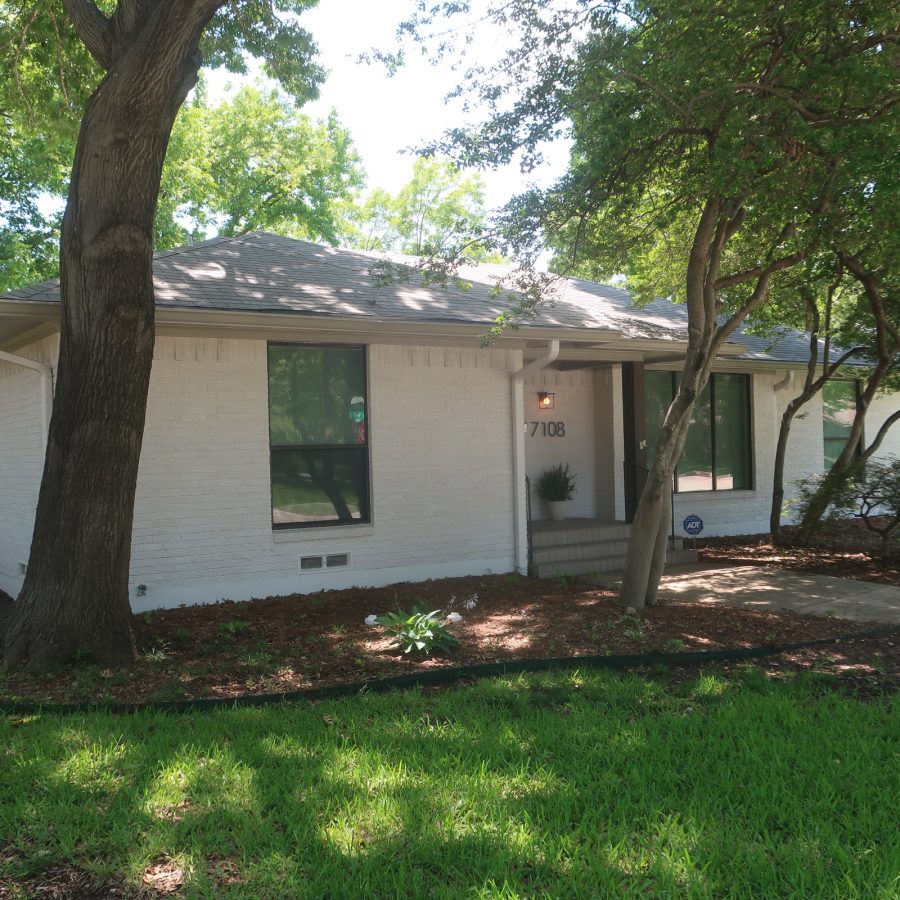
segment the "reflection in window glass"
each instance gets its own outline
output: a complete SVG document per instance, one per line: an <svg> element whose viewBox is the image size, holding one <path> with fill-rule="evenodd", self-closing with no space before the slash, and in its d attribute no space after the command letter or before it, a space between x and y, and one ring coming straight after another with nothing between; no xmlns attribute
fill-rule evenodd
<svg viewBox="0 0 900 900"><path fill-rule="evenodd" d="M365 355L360 347L341 347L270 345L269 355L270 438L272 446L364 444L365 403Z"/></svg>
<svg viewBox="0 0 900 900"><path fill-rule="evenodd" d="M354 448L343 450L292 450L273 452L272 457L272 492L273 522L280 525L337 522L368 521L364 452Z"/></svg>
<svg viewBox="0 0 900 900"><path fill-rule="evenodd" d="M681 459L676 468L675 489L680 492L748 489L752 487L750 404L750 377L738 374L713 374L707 386L697 399ZM645 423L648 457L652 456L660 427L675 392L676 380L674 373L653 371L645 373Z"/></svg>
<svg viewBox="0 0 900 900"><path fill-rule="evenodd" d="M750 460L750 427L748 381L747 376L727 374L717 374L714 378L715 404L716 413L715 426L716 490L749 489L751 485Z"/></svg>
<svg viewBox="0 0 900 900"><path fill-rule="evenodd" d="M677 467L677 475L678 491L713 491L711 409L710 388L709 383L696 400L690 426L682 455Z"/></svg>
<svg viewBox="0 0 900 900"><path fill-rule="evenodd" d="M366 363L364 347L305 345L270 345L268 351L272 510L273 524L277 527L370 522L368 478L368 429L366 405Z"/></svg>
<svg viewBox="0 0 900 900"><path fill-rule="evenodd" d="M827 381L822 388L823 406L823 435L825 468L830 469L844 448L850 435L856 414L857 386L856 381Z"/></svg>
<svg viewBox="0 0 900 900"><path fill-rule="evenodd" d="M645 375L645 434L647 445L647 460L652 459L658 434L674 395L673 390L673 372L647 371Z"/></svg>

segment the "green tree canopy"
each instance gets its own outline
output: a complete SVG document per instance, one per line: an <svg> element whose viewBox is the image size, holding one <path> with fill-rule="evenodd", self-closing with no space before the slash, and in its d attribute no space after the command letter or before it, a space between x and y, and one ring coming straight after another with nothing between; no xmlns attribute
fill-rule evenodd
<svg viewBox="0 0 900 900"><path fill-rule="evenodd" d="M261 58L265 69L299 104L315 96L322 74L311 38L297 18L314 0L42 0L17 4L0 1L0 60L9 76L0 93L7 125L0 172L19 172L16 153L25 149L24 139L45 139L50 150L78 125L60 232L60 338L53 408L27 572L20 596L3 625L3 665L39 669L87 656L103 664L123 665L133 661L137 643L128 590L132 518L155 337L155 300L152 269L156 214L164 161L174 122L205 63L244 72L249 57ZM25 210L54 179L35 168L33 178L3 177L1 198ZM32 144L27 159L40 159Z"/></svg>
<svg viewBox="0 0 900 900"><path fill-rule="evenodd" d="M294 237L337 243L342 209L354 198L363 181L363 172L348 131L342 127L335 112L325 122L316 122L298 112L294 103L277 91L244 86L232 98L212 107L204 103L202 95L192 104L184 107L176 120L164 168L157 219L157 246L174 246L185 242L189 234L202 234L209 230L229 236L261 228Z"/></svg>
<svg viewBox="0 0 900 900"><path fill-rule="evenodd" d="M490 114L482 123L455 129L435 145L465 165L494 165L518 158L526 169L539 158L542 142L568 131L574 142L568 174L548 191L530 192L509 203L502 222L509 243L532 258L546 241L557 250L557 269L601 278L624 272L638 300L671 297L688 305L688 345L678 392L665 418L635 519L622 596L634 607L653 601L664 558L669 480L684 443L695 399L706 384L713 358L736 328L765 302L789 269L818 252L833 250L847 257L860 258L875 222L892 219L891 213L873 215L871 206L896 210L897 84L897 3L755 0L727 4L710 0L672 0L662 5L642 0L615 2L526 0L491 3L485 18L515 35L511 49L494 65L470 69L462 88L487 105ZM426 9L406 30L425 35L438 17L473 12L466 1ZM859 269L872 273L884 259L865 259ZM855 238L856 253L841 246L849 234ZM438 38L441 51L451 42Z"/></svg>
<svg viewBox="0 0 900 900"><path fill-rule="evenodd" d="M361 206L349 207L347 211L344 240L351 246L371 250L392 250L419 256L458 253L468 260L483 260L488 256L485 246L479 239L485 230L487 214L484 202L484 186L480 174L460 171L451 160L432 157L419 157L414 161L411 179L394 196L382 189L375 189Z"/></svg>
<svg viewBox="0 0 900 900"><path fill-rule="evenodd" d="M78 37L61 0L41 0L25 4L0 1L0 64L6 76L0 81L0 291L57 275L60 216L53 212L53 198L63 199L67 192L79 123L89 97L103 76L103 69ZM263 72L280 84L286 95L299 104L315 97L324 72L315 60L315 46L308 32L300 26L296 15L316 4L314 0L246 0L221 7L203 36L200 50L208 66L246 74L250 57L263 60ZM285 127L308 128L306 146L320 161L309 167L308 230L298 227L295 233L335 242L335 224L324 195L336 186L325 186L324 156L347 153L342 176L354 181L356 160L347 135L336 120L325 127L331 134L327 142L312 123L289 112L290 101L283 99ZM166 195L169 187L185 190L188 185L172 174L170 163L158 222L160 247L179 243L188 233L170 218L177 206L188 202L183 193L173 201ZM97 5L113 22L119 5L110 1ZM175 137L175 144L192 143L199 152L200 144ZM220 208L215 211L227 219L229 211ZM293 157L298 159L304 147L298 146Z"/></svg>

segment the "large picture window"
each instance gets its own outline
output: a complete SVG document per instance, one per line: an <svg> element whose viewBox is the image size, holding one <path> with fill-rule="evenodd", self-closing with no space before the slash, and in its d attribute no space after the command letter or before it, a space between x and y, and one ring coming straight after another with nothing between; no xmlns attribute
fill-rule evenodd
<svg viewBox="0 0 900 900"><path fill-rule="evenodd" d="M823 403L823 435L825 468L829 470L843 450L849 438L855 420L857 401L857 381L835 381L829 380L822 387ZM857 446L857 454L861 450Z"/></svg>
<svg viewBox="0 0 900 900"><path fill-rule="evenodd" d="M271 465L272 521L275 528L370 522L366 356L365 347L287 344L270 344L268 350L269 410Z"/></svg>
<svg viewBox="0 0 900 900"><path fill-rule="evenodd" d="M675 490L680 492L743 490L752 488L750 390L749 375L714 373L697 399L685 445L675 473ZM677 389L676 372L647 371L645 375L645 429L648 457L652 456L660 428Z"/></svg>

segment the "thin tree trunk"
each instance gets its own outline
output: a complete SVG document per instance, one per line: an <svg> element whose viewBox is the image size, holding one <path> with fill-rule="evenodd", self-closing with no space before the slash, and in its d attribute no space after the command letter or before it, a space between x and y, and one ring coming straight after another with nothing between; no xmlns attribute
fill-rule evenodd
<svg viewBox="0 0 900 900"><path fill-rule="evenodd" d="M830 333L833 300L843 274L842 270L828 289L825 312L825 336L822 371L817 379L815 374L819 359L819 325L820 319L814 293L810 292L805 298L811 324L809 346L809 355L803 389L800 394L788 403L782 415L777 442L773 471L773 484L770 514L770 532L775 545L782 544L781 516L784 499L784 471L787 447L792 423L800 409L810 401L851 357L865 351L866 347L858 346L846 351L832 364L829 359L831 346Z"/></svg>
<svg viewBox="0 0 900 900"><path fill-rule="evenodd" d="M112 32L107 19L91 21L94 30L78 31L98 59L110 61L109 72L89 101L79 134L61 240L61 330L57 388L26 581L6 627L4 667L35 670L61 664L78 655L105 665L124 665L134 660L136 641L128 594L132 517L154 341L154 297L152 277L153 225L163 160L175 115L195 81L200 62L197 50L200 35L219 3L159 4L128 45L111 51Z"/></svg>
<svg viewBox="0 0 900 900"><path fill-rule="evenodd" d="M647 592L645 596L645 605L650 606L655 606L657 602L658 589L660 581L665 569L669 539L672 535L673 499L673 487L674 469L662 498L662 510L648 580ZM674 448L674 456L676 463L681 456L689 429L690 417L685 417L682 422Z"/></svg>
<svg viewBox="0 0 900 900"><path fill-rule="evenodd" d="M804 259L804 251L777 258L774 251L794 232L791 226L786 226L772 248L765 264L727 276L719 276L723 252L728 242L741 227L745 214L739 204L727 204L721 196L707 199L697 225L687 267L686 300L688 315L688 346L676 396L667 412L657 440L648 476L633 519L620 600L623 605L643 610L648 598L654 603L665 560L665 530L669 525L663 522L665 497L687 434L696 398L707 384L712 363L724 343L747 316L765 301L771 275ZM748 282L755 284L750 296L722 325L718 325L718 291Z"/></svg>
<svg viewBox="0 0 900 900"><path fill-rule="evenodd" d="M857 257L838 251L838 257L847 270L857 279L865 292L875 325L877 362L858 400L856 415L846 444L807 506L798 530L798 543L808 545L838 489L860 461L856 452L861 440L867 412L886 375L893 368L896 354L900 351L900 334L889 318L886 304L877 278L865 269ZM875 446L879 445L886 431L884 427L880 430ZM870 448L862 455L866 459L873 454L874 448Z"/></svg>
<svg viewBox="0 0 900 900"><path fill-rule="evenodd" d="M645 606L655 606L657 602L658 587L665 568L666 558L671 530L672 504L672 493L671 488L663 493L661 514L648 580L648 586L645 601Z"/></svg>

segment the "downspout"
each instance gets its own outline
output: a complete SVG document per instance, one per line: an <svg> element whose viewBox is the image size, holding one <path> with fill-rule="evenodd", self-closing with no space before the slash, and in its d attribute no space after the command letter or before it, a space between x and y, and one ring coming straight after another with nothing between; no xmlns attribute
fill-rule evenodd
<svg viewBox="0 0 900 900"><path fill-rule="evenodd" d="M787 370L783 378L773 385L773 391L776 393L788 388L793 389L795 378L795 374L794 370Z"/></svg>
<svg viewBox="0 0 900 900"><path fill-rule="evenodd" d="M525 488L524 409L523 385L526 375L543 368L555 361L560 353L560 341L555 339L548 341L547 351L544 355L513 372L510 379L512 420L513 450L514 523L515 545L515 564L517 573L525 575L528 571L526 504L524 494Z"/></svg>
<svg viewBox="0 0 900 900"><path fill-rule="evenodd" d="M52 410L53 396L53 376L51 367L43 362L20 356L4 351L0 351L0 361L6 362L38 372L41 377L41 411L42 433L42 447L46 448L48 440L50 418Z"/></svg>

